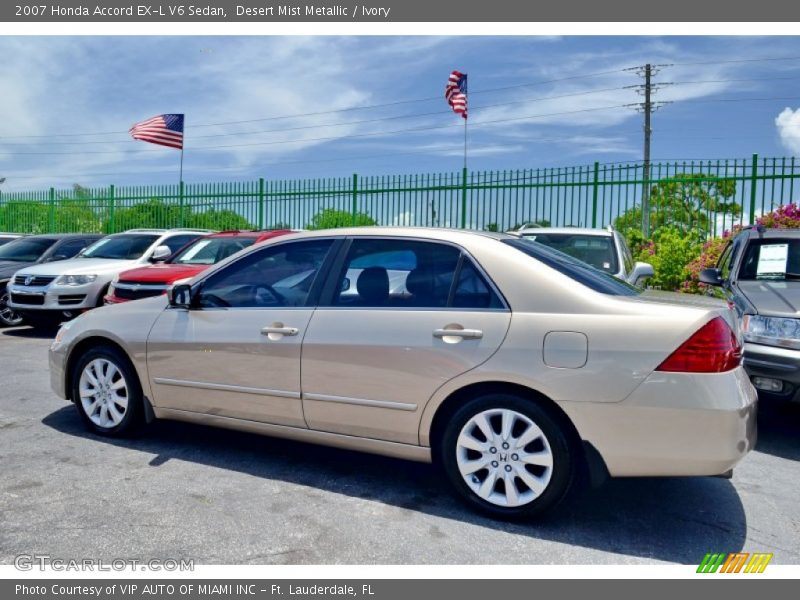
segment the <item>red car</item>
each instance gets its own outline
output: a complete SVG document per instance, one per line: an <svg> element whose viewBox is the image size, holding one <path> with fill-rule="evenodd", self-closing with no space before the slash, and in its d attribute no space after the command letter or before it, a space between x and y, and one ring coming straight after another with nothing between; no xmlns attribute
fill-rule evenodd
<svg viewBox="0 0 800 600"><path fill-rule="evenodd" d="M114 304L164 294L175 281L193 277L212 265L251 245L282 235L292 233L292 229L261 231L226 231L212 234L198 239L184 247L163 263L137 268L122 272L112 283L104 300L106 304Z"/></svg>

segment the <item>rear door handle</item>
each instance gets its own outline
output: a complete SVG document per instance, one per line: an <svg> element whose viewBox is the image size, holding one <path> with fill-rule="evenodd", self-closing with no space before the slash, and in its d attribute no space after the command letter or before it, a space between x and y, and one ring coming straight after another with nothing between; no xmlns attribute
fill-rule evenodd
<svg viewBox="0 0 800 600"><path fill-rule="evenodd" d="M299 329L294 327L278 326L269 326L261 328L261 334L267 336L293 336L298 335Z"/></svg>
<svg viewBox="0 0 800 600"><path fill-rule="evenodd" d="M480 339L484 336L482 330L472 329L449 329L445 328L443 329L435 329L432 335L437 338L454 337L465 339Z"/></svg>

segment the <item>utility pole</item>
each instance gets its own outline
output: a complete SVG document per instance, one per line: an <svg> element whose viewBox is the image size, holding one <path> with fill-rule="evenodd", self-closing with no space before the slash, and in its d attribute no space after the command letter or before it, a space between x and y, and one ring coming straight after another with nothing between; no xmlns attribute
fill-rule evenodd
<svg viewBox="0 0 800 600"><path fill-rule="evenodd" d="M645 238L649 237L650 225L650 161L651 139L652 129L651 125L652 103L651 99L652 89L652 65L648 63L644 68L644 78L645 76L643 109L644 115L644 142L643 175L642 216L642 228Z"/></svg>
<svg viewBox="0 0 800 600"><path fill-rule="evenodd" d="M652 78L662 67L666 67L671 65L654 65L649 63L642 66L626 69L644 78L644 83L629 87L634 89L643 96L643 101L630 105L644 114L644 124L643 129L644 135L642 191L641 205L642 213L642 231L645 237L649 237L650 231L650 194L651 164L651 146L652 128L651 123L652 113L670 102L652 102L652 95L660 88L671 83L653 84Z"/></svg>

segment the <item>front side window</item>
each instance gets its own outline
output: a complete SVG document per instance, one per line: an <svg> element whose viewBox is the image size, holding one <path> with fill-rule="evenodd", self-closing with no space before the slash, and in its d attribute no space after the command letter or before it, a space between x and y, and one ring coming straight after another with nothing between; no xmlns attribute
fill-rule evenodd
<svg viewBox="0 0 800 600"><path fill-rule="evenodd" d="M87 240L80 238L78 239L73 239L65 241L54 248L52 255L49 259L53 260L58 260L72 258L89 244Z"/></svg>
<svg viewBox="0 0 800 600"><path fill-rule="evenodd" d="M152 244L156 242L160 236L149 234L121 234L106 237L96 242L87 248L80 256L82 258L98 258L124 260L136 260L142 257Z"/></svg>
<svg viewBox="0 0 800 600"><path fill-rule="evenodd" d="M308 304L311 290L332 244L332 240L325 239L293 242L265 248L240 259L218 271L202 282L195 303L201 308L253 308L302 307Z"/></svg>
<svg viewBox="0 0 800 600"><path fill-rule="evenodd" d="M175 264L196 265L212 265L252 245L256 238L252 237L219 237L217 238L203 238L196 241L182 250L170 262Z"/></svg>
<svg viewBox="0 0 800 600"><path fill-rule="evenodd" d="M201 237L201 234L184 234L172 236L162 241L162 244L168 247L172 253L174 253L182 248L189 243Z"/></svg>

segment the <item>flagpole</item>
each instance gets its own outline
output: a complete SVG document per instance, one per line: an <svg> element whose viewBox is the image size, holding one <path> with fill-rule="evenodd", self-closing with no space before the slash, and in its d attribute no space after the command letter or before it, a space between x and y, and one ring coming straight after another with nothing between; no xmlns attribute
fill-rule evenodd
<svg viewBox="0 0 800 600"><path fill-rule="evenodd" d="M463 166L465 170L467 167L467 127L468 119L464 117L464 162Z"/></svg>

